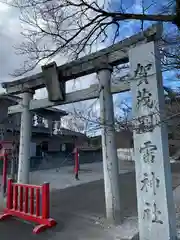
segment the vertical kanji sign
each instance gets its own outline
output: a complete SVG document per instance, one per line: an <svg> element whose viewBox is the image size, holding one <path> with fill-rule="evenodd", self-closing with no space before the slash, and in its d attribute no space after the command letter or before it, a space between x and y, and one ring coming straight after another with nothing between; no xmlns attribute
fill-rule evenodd
<svg viewBox="0 0 180 240"><path fill-rule="evenodd" d="M175 213L173 198L172 185L172 180L168 148L168 137L166 127L164 121L165 115L163 110L165 110L164 93L162 82L162 77L160 59L158 49L154 41L134 47L129 51L130 69L132 78L131 89L132 93L133 111L134 127L133 132L134 136L135 158L137 192L138 207L139 229L140 240L171 240L176 240Z"/></svg>

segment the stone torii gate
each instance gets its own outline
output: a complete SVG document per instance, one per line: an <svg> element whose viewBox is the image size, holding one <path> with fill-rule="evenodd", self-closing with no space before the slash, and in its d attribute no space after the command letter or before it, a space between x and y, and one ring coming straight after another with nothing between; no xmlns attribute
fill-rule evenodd
<svg viewBox="0 0 180 240"><path fill-rule="evenodd" d="M161 67L157 42L161 38L162 32L162 25L157 25L153 26L145 31L124 40L110 47L58 67L54 63L43 67L41 73L15 81L1 84L9 94L23 94L23 100L22 104L10 107L9 114L20 112L22 113L21 123L18 182L28 183L29 163L29 151L31 131L31 110L39 108L60 105L99 97L100 101L100 106L102 129L103 163L104 175L106 210L107 219L112 222L118 222L121 215L121 206L120 197L122 193L119 188L118 171L118 160L115 142L114 118L112 93L126 91L131 89L133 98L133 113L135 121L134 135L136 178L138 206L139 230L140 240L176 240L175 213L174 207L168 147L168 141L167 132L165 126L161 121L163 116L160 110L164 109L164 105ZM65 92L65 82L72 79L90 74L96 72L98 76L99 85L91 88L67 94ZM111 86L111 74L113 67L119 64L122 64L130 62L130 71L131 77L125 82L121 82L116 86ZM49 99L33 100L34 91L45 86L48 92Z"/></svg>

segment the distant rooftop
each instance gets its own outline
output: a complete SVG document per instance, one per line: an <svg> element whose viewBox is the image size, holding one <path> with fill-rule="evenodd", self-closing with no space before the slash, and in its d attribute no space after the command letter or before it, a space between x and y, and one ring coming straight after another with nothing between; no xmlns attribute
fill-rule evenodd
<svg viewBox="0 0 180 240"><path fill-rule="evenodd" d="M33 112L34 112L45 117L45 116L48 117L52 117L58 119L60 117L68 115L68 113L66 111L59 109L52 107L54 108L44 108L33 110ZM0 94L0 99L7 99L13 102L14 104L11 105L17 105L15 104L21 103L19 102L23 99L19 96L18 96L2 93L4 94Z"/></svg>

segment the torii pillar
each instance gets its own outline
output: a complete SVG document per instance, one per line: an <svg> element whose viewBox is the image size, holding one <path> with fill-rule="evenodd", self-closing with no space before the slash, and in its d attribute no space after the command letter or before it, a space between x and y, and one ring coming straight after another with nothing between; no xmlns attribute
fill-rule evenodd
<svg viewBox="0 0 180 240"><path fill-rule="evenodd" d="M25 183L25 184L29 183L29 178L30 158L30 145L31 141L32 125L32 117L29 107L30 102L33 98L34 91L30 90L28 90L23 93L22 106L23 110L21 114L21 119L20 138L19 156L18 171L18 183Z"/></svg>
<svg viewBox="0 0 180 240"><path fill-rule="evenodd" d="M118 161L115 137L114 118L113 99L111 91L111 79L112 67L106 64L102 64L98 69L97 74L99 81L99 85L100 113L102 136L102 147L103 161L104 181L105 193L106 211L106 215L108 222L113 223L120 223L121 218L120 217L120 195L119 182Z"/></svg>

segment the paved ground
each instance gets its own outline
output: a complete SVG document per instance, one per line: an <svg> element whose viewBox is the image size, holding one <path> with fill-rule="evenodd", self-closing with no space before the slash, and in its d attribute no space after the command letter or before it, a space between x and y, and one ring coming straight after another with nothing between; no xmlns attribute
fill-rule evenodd
<svg viewBox="0 0 180 240"><path fill-rule="evenodd" d="M35 237L32 233L32 225L15 220L9 220L0 223L0 240L11 240L18 236L22 239L31 240L35 239L46 240L98 240L119 240L122 231L125 231L128 225L124 225L116 228L107 228L109 227L105 221L105 212L103 180L95 180L95 181L71 187L64 189L60 189L52 190L51 195L51 216L58 221L58 226ZM127 218L132 220L133 224L138 221L136 221L137 212L136 207L136 199L135 176L134 172L130 172L128 173L120 174L119 180L119 184L121 191L123 215L126 223ZM173 188L177 187L180 183L180 178L179 173L173 173ZM81 177L86 176L85 172L82 171ZM72 171L66 170L67 172L72 174ZM90 169L89 166L83 169ZM43 179L42 175L40 179Z"/></svg>
<svg viewBox="0 0 180 240"><path fill-rule="evenodd" d="M51 189L63 189L72 186L76 186L81 184L103 179L103 169L102 162L98 162L96 163L84 164L80 166L79 181L76 181L74 175L73 170L73 166L70 166L53 169L37 171L32 172L30 175L30 179L31 183L36 184L40 184L44 182L50 182ZM126 173L134 170L134 164L129 162L121 161L120 164L119 171L120 175L122 173Z"/></svg>

